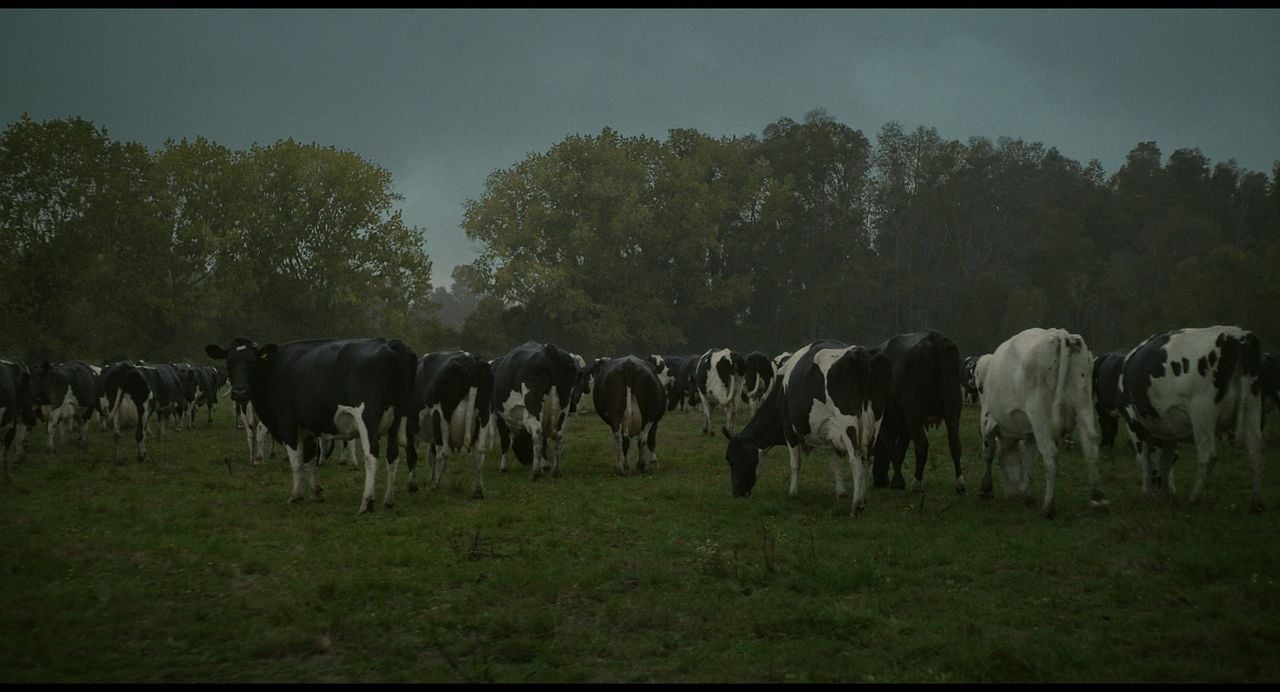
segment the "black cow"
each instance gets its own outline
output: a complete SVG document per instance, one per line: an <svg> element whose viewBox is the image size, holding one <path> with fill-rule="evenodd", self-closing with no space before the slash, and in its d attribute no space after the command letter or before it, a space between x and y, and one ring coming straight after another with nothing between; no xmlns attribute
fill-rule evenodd
<svg viewBox="0 0 1280 692"><path fill-rule="evenodd" d="M914 445L916 460L914 491L921 492L924 468L927 460L928 443L925 427L945 423L955 474L955 489L958 495L965 493L965 482L962 474L959 423L961 408L960 363L959 351L951 340L935 330L916 333L900 334L885 341L877 347L890 359L893 371L892 393L874 453L874 483L876 487L905 488L901 468L909 442ZM888 469L892 463L894 478L889 480Z"/></svg>
<svg viewBox="0 0 1280 692"><path fill-rule="evenodd" d="M1261 376L1262 395L1264 402L1264 414L1275 408L1280 408L1280 357L1272 353L1264 353L1262 357Z"/></svg>
<svg viewBox="0 0 1280 692"><path fill-rule="evenodd" d="M88 422L94 413L100 412L95 377L92 368L83 361L74 360L52 365L46 360L32 373L32 392L35 405L40 408L47 425L48 436L47 449L53 451L55 443L55 436L66 428L75 427L78 431L78 442L82 449L88 446L87 432Z"/></svg>
<svg viewBox="0 0 1280 692"><path fill-rule="evenodd" d="M1092 374L1092 385L1095 402L1095 408L1100 424L1100 447L1108 447L1113 445L1117 434L1121 415L1118 399L1118 386L1126 351L1113 351L1102 354L1094 360Z"/></svg>
<svg viewBox="0 0 1280 692"><path fill-rule="evenodd" d="M13 457L21 453L25 430L36 427L33 409L30 373L24 365L12 361L0 360L0 464L5 482L11 482L11 467Z"/></svg>
<svg viewBox="0 0 1280 692"><path fill-rule="evenodd" d="M840 451L848 457L854 486L852 513L859 515L866 504L868 462L887 409L890 396L892 375L890 362L884 353L825 339L808 345L793 353L761 406L739 434L733 436L727 428L721 430L729 441L725 456L730 469L731 493L735 498L749 495L756 481L763 461L762 453L770 447L786 443L790 457L789 497L797 496L801 450L820 446L831 450L831 465L838 497L846 497L846 492L840 466Z"/></svg>
<svg viewBox="0 0 1280 692"><path fill-rule="evenodd" d="M610 360L599 367L593 391L593 404L598 415L612 431L617 459L616 472L623 475L628 469L627 457L632 437L638 437L636 471L643 474L649 464L657 465L656 450L656 438L658 425L667 408L665 389L652 364L631 355Z"/></svg>
<svg viewBox="0 0 1280 692"><path fill-rule="evenodd" d="M303 465L307 466L313 498L323 497L316 473L319 452L317 438L359 439L365 462L365 481L358 514L372 511L381 438L387 436L387 480L383 506L392 507L395 501L395 480L400 440L405 441L407 466L415 467L417 450L407 442L417 435L417 421L413 407L413 388L418 356L400 339L314 339L259 346L241 336L228 349L212 343L205 348L210 358L225 359L234 397L247 395L266 430L286 448L292 471L291 503L302 499L301 476Z"/></svg>
<svg viewBox="0 0 1280 692"><path fill-rule="evenodd" d="M979 402L979 392L976 384L975 371L976 366L979 356L971 356L964 357L961 365L963 397L965 402L973 404Z"/></svg>
<svg viewBox="0 0 1280 692"><path fill-rule="evenodd" d="M1217 459L1216 439L1218 432L1231 432L1236 443L1244 446L1252 468L1252 511L1261 511L1261 403L1262 355L1260 342L1253 332L1233 326L1215 326L1204 328L1176 330L1153 335L1129 353L1124 360L1118 391L1122 414L1138 452L1143 494L1175 493L1172 471L1178 441L1194 441L1198 458L1197 475L1188 501L1195 504Z"/></svg>
<svg viewBox="0 0 1280 692"><path fill-rule="evenodd" d="M722 406L726 413L725 428L733 431L733 418L742 386L745 373L745 361L740 354L727 348L716 349L712 347L700 357L695 370L695 380L704 416L703 434L715 435L711 428L711 411L714 406Z"/></svg>
<svg viewBox="0 0 1280 692"><path fill-rule="evenodd" d="M517 460L523 465L532 465L532 479L538 480L546 467L551 476L559 477L564 427L578 369L570 354L552 344L543 345L529 340L492 362L495 392L492 401L494 420L501 443L500 471L506 471L506 451L513 446Z"/></svg>
<svg viewBox="0 0 1280 692"><path fill-rule="evenodd" d="M185 387L178 369L171 364L152 364L122 362L109 365L103 370L104 391L109 403L109 410L106 416L116 440L115 460L120 462L122 434L133 427L139 463L147 459L146 434L152 416L159 417L161 435L169 418L184 418L187 410Z"/></svg>
<svg viewBox="0 0 1280 692"><path fill-rule="evenodd" d="M748 354L744 359L744 376L741 397L742 401L748 403L750 412L753 416L760 404L767 395L774 382L776 372L771 358L762 352L755 351Z"/></svg>
<svg viewBox="0 0 1280 692"><path fill-rule="evenodd" d="M473 497L484 498L482 471L484 453L479 441L481 430L489 423L494 382L491 365L485 358L459 350L428 353L418 361L414 386L414 404L418 419L418 437L427 444L427 462L432 490L439 486L449 454L456 451L472 451L475 473ZM409 492L417 492L416 468L409 466Z"/></svg>

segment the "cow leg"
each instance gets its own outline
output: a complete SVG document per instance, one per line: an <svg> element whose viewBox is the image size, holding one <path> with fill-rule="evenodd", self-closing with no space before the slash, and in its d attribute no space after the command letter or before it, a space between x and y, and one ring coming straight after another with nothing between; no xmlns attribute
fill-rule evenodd
<svg viewBox="0 0 1280 692"><path fill-rule="evenodd" d="M788 495L793 498L798 496L798 478L801 460L800 457L801 451L799 446L793 446L788 442L788 447L790 459L790 481Z"/></svg>
<svg viewBox="0 0 1280 692"><path fill-rule="evenodd" d="M967 490L961 463L961 448L959 424L958 419L946 422L945 426L947 431L948 445L952 460L955 474L955 493L962 496Z"/></svg>
<svg viewBox="0 0 1280 692"><path fill-rule="evenodd" d="M994 434L994 430L984 433L981 439L982 447L982 456L985 469L983 477L980 483L979 496L984 499L991 499L993 495L992 470L992 460L1000 450L1000 438Z"/></svg>
<svg viewBox="0 0 1280 692"><path fill-rule="evenodd" d="M726 422L725 426L731 433L734 432L733 423L733 418L736 412L737 404L737 398L733 396L730 396L729 401L725 403L726 418Z"/></svg>
<svg viewBox="0 0 1280 692"><path fill-rule="evenodd" d="M499 435L501 453L499 471L501 473L507 473L507 468L506 464L507 454L511 443L510 436L504 421L499 417L493 421Z"/></svg>
<svg viewBox="0 0 1280 692"><path fill-rule="evenodd" d="M427 448L427 452L429 456L428 464L431 474L431 482L430 489L435 490L439 488L448 459L448 448L444 445L430 444Z"/></svg>
<svg viewBox="0 0 1280 692"><path fill-rule="evenodd" d="M145 442L146 434L146 425L150 418L151 412L148 406L144 405L139 413L135 428L135 440L137 448L137 459L140 464L147 458L147 451Z"/></svg>
<svg viewBox="0 0 1280 692"><path fill-rule="evenodd" d="M1188 500L1191 505L1198 502L1213 467L1216 463L1217 459L1214 410L1200 411L1192 410L1190 414L1193 432L1193 437L1197 453L1197 466L1196 477Z"/></svg>
<svg viewBox="0 0 1280 692"><path fill-rule="evenodd" d="M1099 447L1097 442L1098 434L1094 426L1092 411L1077 412L1075 427L1079 434L1082 451L1084 456L1090 485L1090 505L1095 508L1105 508L1109 504L1100 486L1100 474L1098 468Z"/></svg>
<svg viewBox="0 0 1280 692"><path fill-rule="evenodd" d="M258 426L250 421L246 413L244 419L244 428L250 455L250 460L252 465L260 465L263 459L261 446L259 442Z"/></svg>
<svg viewBox="0 0 1280 692"><path fill-rule="evenodd" d="M834 481L837 500L849 497L845 486L841 468L843 462L838 451L833 447L830 451L830 463ZM855 483L855 495L857 485ZM846 449L851 449L847 446Z"/></svg>
<svg viewBox="0 0 1280 692"><path fill-rule="evenodd" d="M483 499L485 495L483 484L482 468L484 461L484 449L479 445L475 443L472 452L474 461L475 475L475 480L473 490L473 499Z"/></svg>
<svg viewBox="0 0 1280 692"><path fill-rule="evenodd" d="M851 509L853 516L860 516L866 506L868 471L865 456L859 452L859 449L846 434L844 443L848 456L854 488Z"/></svg>
<svg viewBox="0 0 1280 692"><path fill-rule="evenodd" d="M911 435L916 461L915 476L911 492L918 493L923 492L923 474L928 458L927 454L929 445L923 424L913 425Z"/></svg>
<svg viewBox="0 0 1280 692"><path fill-rule="evenodd" d="M300 502L304 499L301 490L301 485L303 457L303 450L301 446L295 447L285 444L284 448L290 464L292 479L292 488L289 500L290 503Z"/></svg>
<svg viewBox="0 0 1280 692"><path fill-rule="evenodd" d="M905 482L902 472L902 467L910 440L910 433L904 430L893 439L893 449L890 460L892 466L893 474L889 484L890 489L905 489Z"/></svg>
<svg viewBox="0 0 1280 692"><path fill-rule="evenodd" d="M1057 456L1058 451L1054 439L1046 429L1037 429L1036 421L1032 420L1032 426L1035 437L1034 449L1038 449L1043 461L1045 476L1045 495L1041 513L1041 517L1052 518L1056 513L1056 501L1055 490L1056 486ZM1023 464L1026 486L1026 496L1030 498L1033 475L1034 454L1033 445L1027 444L1027 451L1023 456Z"/></svg>
<svg viewBox="0 0 1280 692"><path fill-rule="evenodd" d="M703 433L713 435L710 430L710 422L711 418L710 403L709 397L703 396L701 400L701 406L704 417L704 422Z"/></svg>
<svg viewBox="0 0 1280 692"><path fill-rule="evenodd" d="M649 428L643 439L647 440L646 441L645 449L648 456L647 465L652 468L656 469L659 465L659 461L656 454L656 438L658 423L654 422Z"/></svg>
<svg viewBox="0 0 1280 692"><path fill-rule="evenodd" d="M626 455L623 443L623 434L621 425L617 425L612 429L613 443L615 454L615 470L618 475L625 475L627 468Z"/></svg>
<svg viewBox="0 0 1280 692"><path fill-rule="evenodd" d="M302 465L308 475L309 485L311 489L313 498L318 501L323 499L323 490L319 483L318 478L319 453L320 449L317 438L310 437L302 441Z"/></svg>

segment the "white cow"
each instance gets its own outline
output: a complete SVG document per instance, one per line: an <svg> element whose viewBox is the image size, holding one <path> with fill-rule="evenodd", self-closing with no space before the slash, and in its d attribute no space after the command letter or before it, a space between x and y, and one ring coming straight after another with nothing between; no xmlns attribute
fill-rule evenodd
<svg viewBox="0 0 1280 692"><path fill-rule="evenodd" d="M1051 517L1056 513L1055 490L1058 451L1057 442L1065 433L1072 432L1084 454L1090 482L1091 505L1099 508L1107 506L1100 484L1098 468L1098 431L1093 417L1092 372L1093 357L1083 339L1062 329L1031 328L1018 333L978 360L975 377L980 394L980 431L986 468L980 489L981 496L988 499L992 494L991 467L993 457L999 454L1005 477L1006 496L1021 495L1028 504L1032 503L1033 462L1038 451L1045 468L1045 496L1041 516ZM1019 463L1015 446L1023 449Z"/></svg>
<svg viewBox="0 0 1280 692"><path fill-rule="evenodd" d="M1261 397L1260 386L1262 353L1259 340L1252 332L1233 326L1216 326L1204 328L1176 330L1153 335L1126 355L1117 392L1121 411L1133 439L1137 441L1139 466L1144 495L1159 492L1175 493L1172 471L1178 441L1193 441L1198 455L1197 477L1188 501L1197 502L1217 458L1216 435L1220 432L1233 434L1235 441L1244 446L1252 468L1252 511L1261 511Z"/></svg>

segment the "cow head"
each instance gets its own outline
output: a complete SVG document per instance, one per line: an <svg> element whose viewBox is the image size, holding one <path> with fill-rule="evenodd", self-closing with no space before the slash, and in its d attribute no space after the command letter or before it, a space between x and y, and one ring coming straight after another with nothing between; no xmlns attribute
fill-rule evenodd
<svg viewBox="0 0 1280 692"><path fill-rule="evenodd" d="M760 458L759 449L743 441L739 436L731 434L726 427L722 427L722 432L728 441L725 456L730 469L731 491L733 497L742 497L749 496L756 482Z"/></svg>
<svg viewBox="0 0 1280 692"><path fill-rule="evenodd" d="M277 348L276 344L268 344L260 346L251 340L243 337L236 337L229 348L225 349L219 345L213 344L206 345L206 353L210 358L225 360L228 379L231 384L231 397L234 402L243 403L249 401L251 389L250 383L253 376L267 362L273 357Z"/></svg>

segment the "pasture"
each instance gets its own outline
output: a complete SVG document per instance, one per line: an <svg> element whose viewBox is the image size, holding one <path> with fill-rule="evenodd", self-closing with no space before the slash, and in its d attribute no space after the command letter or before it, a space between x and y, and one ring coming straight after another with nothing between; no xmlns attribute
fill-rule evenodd
<svg viewBox="0 0 1280 692"><path fill-rule="evenodd" d="M800 497L787 498L787 450L773 449L751 498L731 499L722 436L701 436L701 414L669 412L659 426L657 470L618 477L607 429L591 411L569 420L562 478L531 482L525 466L499 475L494 451L485 464L486 500L471 500L471 465L455 454L439 489L410 495L401 463L397 507L381 507L385 467L379 470L375 512L356 517L364 472L339 464L341 451L319 469L326 499L288 505L289 469L282 449L260 467L249 466L243 431L232 430L231 406L224 398L211 426L149 438L149 462L113 464L111 435L92 424L89 449L44 450L45 432L35 431L11 484L0 490L0 682L638 682L643 681L1256 682L1280 680L1280 422L1273 412L1264 431L1264 514L1248 514L1248 467L1241 451L1226 447L1199 507L1185 504L1196 462L1186 444L1176 471L1180 502L1142 498L1134 459L1123 440L1099 459L1109 512L1089 510L1083 459L1073 450L1061 457L1055 520L1004 496L998 467L995 499L982 501L976 406L965 405L962 421L967 496L955 496L943 430L933 429L924 494L871 488L864 516L852 518L848 499L836 499L825 451L803 457ZM1036 462L1036 503L1043 497L1043 468Z"/></svg>

